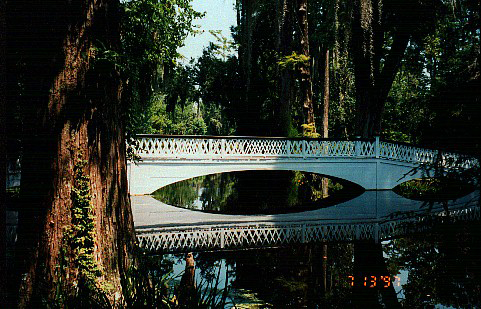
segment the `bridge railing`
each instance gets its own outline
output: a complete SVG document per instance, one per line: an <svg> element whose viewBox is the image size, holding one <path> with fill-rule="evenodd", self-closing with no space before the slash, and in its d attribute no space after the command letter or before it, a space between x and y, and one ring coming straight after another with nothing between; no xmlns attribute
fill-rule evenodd
<svg viewBox="0 0 481 309"><path fill-rule="evenodd" d="M252 157L275 158L308 158L331 157L373 157L375 153L374 149L375 145L374 141L321 140L315 139L311 140L303 139L271 138L233 137L208 137L192 136L188 137L180 136L140 136L137 141L136 149L136 153L144 159L173 159L177 158L193 159L220 158L229 159Z"/></svg>
<svg viewBox="0 0 481 309"><path fill-rule="evenodd" d="M446 152L438 150L423 148L399 143L385 142L379 142L379 158L420 164L435 165L451 168L470 168L475 166L479 163L475 158L451 152Z"/></svg>
<svg viewBox="0 0 481 309"><path fill-rule="evenodd" d="M278 138L243 137L169 136L149 135L138 135L135 151L142 159L167 159L245 159L250 158L283 159L297 159L302 158L307 159L347 157L360 158L378 158L420 164L436 165L453 168L469 168L479 164L476 159L453 153L418 147L400 143L380 141L379 137L369 140L365 139L349 140L315 139L300 139Z"/></svg>

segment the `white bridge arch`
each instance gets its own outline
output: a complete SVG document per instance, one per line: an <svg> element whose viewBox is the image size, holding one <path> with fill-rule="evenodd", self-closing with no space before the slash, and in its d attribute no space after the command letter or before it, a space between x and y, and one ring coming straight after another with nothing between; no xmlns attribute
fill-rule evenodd
<svg viewBox="0 0 481 309"><path fill-rule="evenodd" d="M390 189L403 182L431 174L436 166L452 169L465 169L477 165L477 160L452 153L411 146L407 144L380 141L378 137L371 140L350 140L303 139L244 137L167 136L150 135L138 135L134 149L138 162L128 162L130 194L136 195L149 194L159 188L175 182L199 176L217 173L247 170L295 170L316 173L339 178L353 182L368 190L375 189Z"/></svg>

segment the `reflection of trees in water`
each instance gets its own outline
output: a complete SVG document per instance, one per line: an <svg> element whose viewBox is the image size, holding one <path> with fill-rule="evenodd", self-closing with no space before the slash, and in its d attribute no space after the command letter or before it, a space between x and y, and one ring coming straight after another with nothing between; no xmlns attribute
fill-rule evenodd
<svg viewBox="0 0 481 309"><path fill-rule="evenodd" d="M412 236L392 241L385 249L389 257L389 267L395 271L402 270L409 271L408 281L403 287L405 298L403 305L409 308L423 308L435 304L441 304L458 308L481 308L481 241L481 234L479 222L474 223L440 224L431 232Z"/></svg>
<svg viewBox="0 0 481 309"><path fill-rule="evenodd" d="M381 243L376 243L372 241L360 241L355 243L354 248L354 266L352 274L353 278L352 287L352 299L353 307L361 309L368 308L401 308L393 285L393 280L386 278L392 278L394 274L389 272L386 261L384 257Z"/></svg>
<svg viewBox="0 0 481 309"><path fill-rule="evenodd" d="M211 211L222 211L228 200L234 193L234 188L236 181L236 177L230 173L224 173L220 174L214 174L206 176L203 180L202 185L202 192L200 196L200 200L202 203L202 210Z"/></svg>
<svg viewBox="0 0 481 309"><path fill-rule="evenodd" d="M348 305L350 292L347 281L339 280L352 271L353 247L348 244L337 244L329 245L326 272L324 273L322 265L323 261L322 243L316 245L301 245L294 247L290 247L257 251L243 251L235 253L236 271L236 278L234 282L235 287L249 289L259 293L260 297L274 304L274 307L298 307L305 306L312 307L316 304L320 304L323 309L328 305L333 308L343 308ZM326 277L327 285L324 289L324 277Z"/></svg>
<svg viewBox="0 0 481 309"><path fill-rule="evenodd" d="M184 181L178 182L159 189L153 193L153 197L169 205L173 205L188 208L190 209L195 208L194 205L195 202L198 198L199 192L203 182L206 176L198 177Z"/></svg>
<svg viewBox="0 0 481 309"><path fill-rule="evenodd" d="M363 191L359 187L335 180L329 180L329 197L324 198L322 187L322 176L317 174L295 171L244 171L240 172L222 173L198 177L169 185L154 192L153 196L163 202L172 205L194 209L201 207L202 210L216 212L245 214L276 213L307 210L329 206L352 198L358 195Z"/></svg>
<svg viewBox="0 0 481 309"><path fill-rule="evenodd" d="M235 173L237 180L235 187L235 195L231 198L226 206L227 213L264 213L274 211L286 204L286 200L289 192L290 181L292 177L292 173L288 171L246 171Z"/></svg>

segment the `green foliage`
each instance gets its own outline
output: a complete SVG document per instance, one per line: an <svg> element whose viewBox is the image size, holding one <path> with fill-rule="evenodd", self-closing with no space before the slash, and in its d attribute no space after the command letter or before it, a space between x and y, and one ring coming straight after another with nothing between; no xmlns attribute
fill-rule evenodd
<svg viewBox="0 0 481 309"><path fill-rule="evenodd" d="M208 128L202 116L198 112L198 108L197 103L188 102L184 103L185 106L176 105L171 112L167 112L167 105L164 100L166 97L158 95L153 101L149 112L150 118L147 123L148 123L146 130L143 132L162 134L187 135L204 135L208 132Z"/></svg>
<svg viewBox="0 0 481 309"><path fill-rule="evenodd" d="M103 272L97 264L94 257L94 252L96 236L95 219L91 203L90 178L85 172L87 161L83 159L82 153L77 149L77 156L74 168L74 184L71 190L72 205L71 212L71 224L63 229L63 237L60 250L59 263L56 267L57 278L56 289L52 300L44 300L44 305L49 308L110 308L111 304L107 296L111 288L100 281Z"/></svg>
<svg viewBox="0 0 481 309"><path fill-rule="evenodd" d="M67 232L69 245L73 251L75 268L78 268L80 277L85 277L86 281L94 285L97 279L103 274L94 260L94 250L96 234L95 224L95 220L91 203L90 184L90 177L86 175L84 169L87 163L83 158L80 152L77 159L78 161L74 167L75 178L72 190L72 223Z"/></svg>
<svg viewBox="0 0 481 309"><path fill-rule="evenodd" d="M237 128L237 124L239 120L238 115L242 105L242 81L239 77L238 70L239 72L238 60L233 56L218 58L219 52L226 54L225 51L220 51L216 44L211 44L204 50L203 54L197 61L193 69L193 78L198 86L199 106L208 128L208 134L213 135L231 135Z"/></svg>
<svg viewBox="0 0 481 309"><path fill-rule="evenodd" d="M169 75L170 69L175 61L180 56L177 51L189 33L195 33L193 26L193 20L204 15L193 10L189 0L169 0L165 1L151 0L135 0L122 2L123 15L121 23L122 40L121 45L121 50L115 58L122 77L125 82L122 96L124 104L127 108L126 118L128 134L146 132L146 126L149 118L147 114L153 94L159 90L161 85Z"/></svg>
<svg viewBox="0 0 481 309"><path fill-rule="evenodd" d="M314 124L312 123L308 123L310 124L302 124L301 126L303 130L303 135L304 137L313 138L319 138L320 136L320 134L316 132L316 129Z"/></svg>
<svg viewBox="0 0 481 309"><path fill-rule="evenodd" d="M96 235L95 232L95 220L91 203L90 184L90 177L84 173L84 169L87 163L79 153L78 162L74 167L75 179L75 183L72 189L72 224L69 231L69 243L73 250L75 258L75 263L81 276L85 276L90 282L95 282L98 277L101 276L101 272L94 260L94 244Z"/></svg>
<svg viewBox="0 0 481 309"><path fill-rule="evenodd" d="M406 134L402 132L396 131L383 131L382 134L385 139L400 142L407 142L407 143L411 142L410 137Z"/></svg>
<svg viewBox="0 0 481 309"><path fill-rule="evenodd" d="M154 0L134 0L132 1L126 1L122 3L124 14L122 22L122 51L127 63L133 68L137 69L143 65L158 64L162 64L174 60L178 57L177 48L183 46L183 42L187 35L193 32L192 23L195 18L199 18L204 15L193 10L189 0L166 0L162 1ZM139 73L148 73L146 72L136 72Z"/></svg>
<svg viewBox="0 0 481 309"><path fill-rule="evenodd" d="M216 39L216 43L213 43L214 50L214 54L215 54L221 57L223 61L226 61L228 57L232 55L235 50L236 45L235 45L234 41L230 40L226 37L223 35L221 30L209 30L209 33L215 37Z"/></svg>
<svg viewBox="0 0 481 309"><path fill-rule="evenodd" d="M309 60L311 59L307 56L303 54L298 54L294 51L291 55L283 56L278 62L279 67L282 69L293 70L297 70L301 66L305 65L309 65Z"/></svg>

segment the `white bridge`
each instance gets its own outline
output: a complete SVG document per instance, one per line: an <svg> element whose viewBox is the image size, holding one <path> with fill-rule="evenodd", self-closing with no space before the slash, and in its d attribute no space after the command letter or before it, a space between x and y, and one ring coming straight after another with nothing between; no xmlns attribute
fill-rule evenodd
<svg viewBox="0 0 481 309"><path fill-rule="evenodd" d="M175 182L199 176L217 173L247 170L293 170L316 173L346 180L357 184L368 190L391 189L402 182L424 176L432 176L436 167L447 169L467 169L477 164L477 160L465 157L458 154L411 146L407 144L380 141L378 137L371 140L290 139L286 138L178 136L139 135L134 150L139 161L129 164L129 190L132 195L150 194L159 188Z"/></svg>

